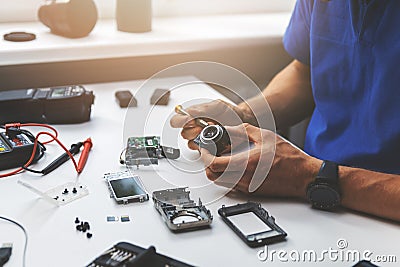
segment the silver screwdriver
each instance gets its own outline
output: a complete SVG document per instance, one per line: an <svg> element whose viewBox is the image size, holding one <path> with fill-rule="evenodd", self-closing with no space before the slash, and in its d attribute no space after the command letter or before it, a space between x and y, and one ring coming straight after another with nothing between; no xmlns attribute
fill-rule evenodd
<svg viewBox="0 0 400 267"><path fill-rule="evenodd" d="M177 105L175 108L175 112L178 114L185 115L191 117L193 117L181 106L183 105ZM200 118L195 118L195 123L200 126L203 127L205 127L209 125L206 121Z"/></svg>

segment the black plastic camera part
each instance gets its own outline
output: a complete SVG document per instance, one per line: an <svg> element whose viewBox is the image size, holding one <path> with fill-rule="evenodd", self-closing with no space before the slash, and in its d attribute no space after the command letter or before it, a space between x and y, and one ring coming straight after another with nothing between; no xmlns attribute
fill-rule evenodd
<svg viewBox="0 0 400 267"><path fill-rule="evenodd" d="M262 208L260 203L249 202L227 207L224 204L218 211L218 213L226 224L250 247L257 247L285 240L287 233L277 225L273 216L270 216L266 210ZM242 216L248 216L246 217L238 218Z"/></svg>
<svg viewBox="0 0 400 267"><path fill-rule="evenodd" d="M164 255L157 253L156 249L153 245L146 249L127 242L119 242L98 257L85 267L138 267L142 266L163 267L167 266L180 267L192 267L192 265L187 264Z"/></svg>
<svg viewBox="0 0 400 267"><path fill-rule="evenodd" d="M208 150L212 155L219 156L230 148L231 144L229 136L226 130L223 126L219 125L209 125L203 129L199 135L193 140L200 148L204 148Z"/></svg>

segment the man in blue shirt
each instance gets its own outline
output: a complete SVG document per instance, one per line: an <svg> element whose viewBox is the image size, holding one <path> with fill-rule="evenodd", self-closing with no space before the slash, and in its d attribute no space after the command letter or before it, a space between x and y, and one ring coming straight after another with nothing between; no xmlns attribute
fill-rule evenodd
<svg viewBox="0 0 400 267"><path fill-rule="evenodd" d="M278 128L292 125L312 114L306 137L304 153L277 135L274 161L266 179L256 192L263 195L308 197L310 187L318 173L322 171L322 161L339 163L337 175L341 205L356 210L400 221L400 140L400 95L398 91L400 75L400 37L398 33L400 1L358 0L298 0L290 22L284 37L284 47L294 60L274 78L261 95L235 106L219 101L192 107L187 111L195 116L204 116L213 110L215 114L225 114L227 110L233 110L245 123L245 127L249 140L256 144L250 153L246 168L235 188L249 193L249 184L254 174L251 162L260 160L266 151L262 139L270 133L251 125L257 125L256 118L262 115L257 113L260 98L266 99L272 111ZM242 159L236 155L217 157L213 157L206 150L201 149L202 159L208 163L206 173L209 179L216 181L226 170L229 163L239 167ZM173 127L183 127L182 136L189 140L194 139L201 129L195 126L190 118L177 114L171 121ZM224 118L217 115L214 119L224 123ZM190 148L197 148L193 142L189 141ZM229 170L233 177L235 170ZM230 132L236 132L235 126Z"/></svg>

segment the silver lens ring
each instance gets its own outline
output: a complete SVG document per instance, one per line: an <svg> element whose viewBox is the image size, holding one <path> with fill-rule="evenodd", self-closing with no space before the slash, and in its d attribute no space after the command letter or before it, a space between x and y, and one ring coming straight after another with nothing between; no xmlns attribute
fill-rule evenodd
<svg viewBox="0 0 400 267"><path fill-rule="evenodd" d="M217 138L222 136L222 128L218 125L209 125L202 130L201 135L200 137L203 142L208 142L212 141L216 142L219 138ZM211 132L211 136L207 136L210 135L207 133Z"/></svg>

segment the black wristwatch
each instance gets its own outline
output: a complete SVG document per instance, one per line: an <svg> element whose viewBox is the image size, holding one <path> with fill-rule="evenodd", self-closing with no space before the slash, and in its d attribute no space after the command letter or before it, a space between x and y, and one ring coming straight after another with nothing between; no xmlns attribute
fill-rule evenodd
<svg viewBox="0 0 400 267"><path fill-rule="evenodd" d="M314 181L310 183L307 187L307 198L311 203L313 208L324 210L330 210L334 208L339 205L341 200L341 196L339 184L338 169L338 164L331 161L323 161L320 169Z"/></svg>

